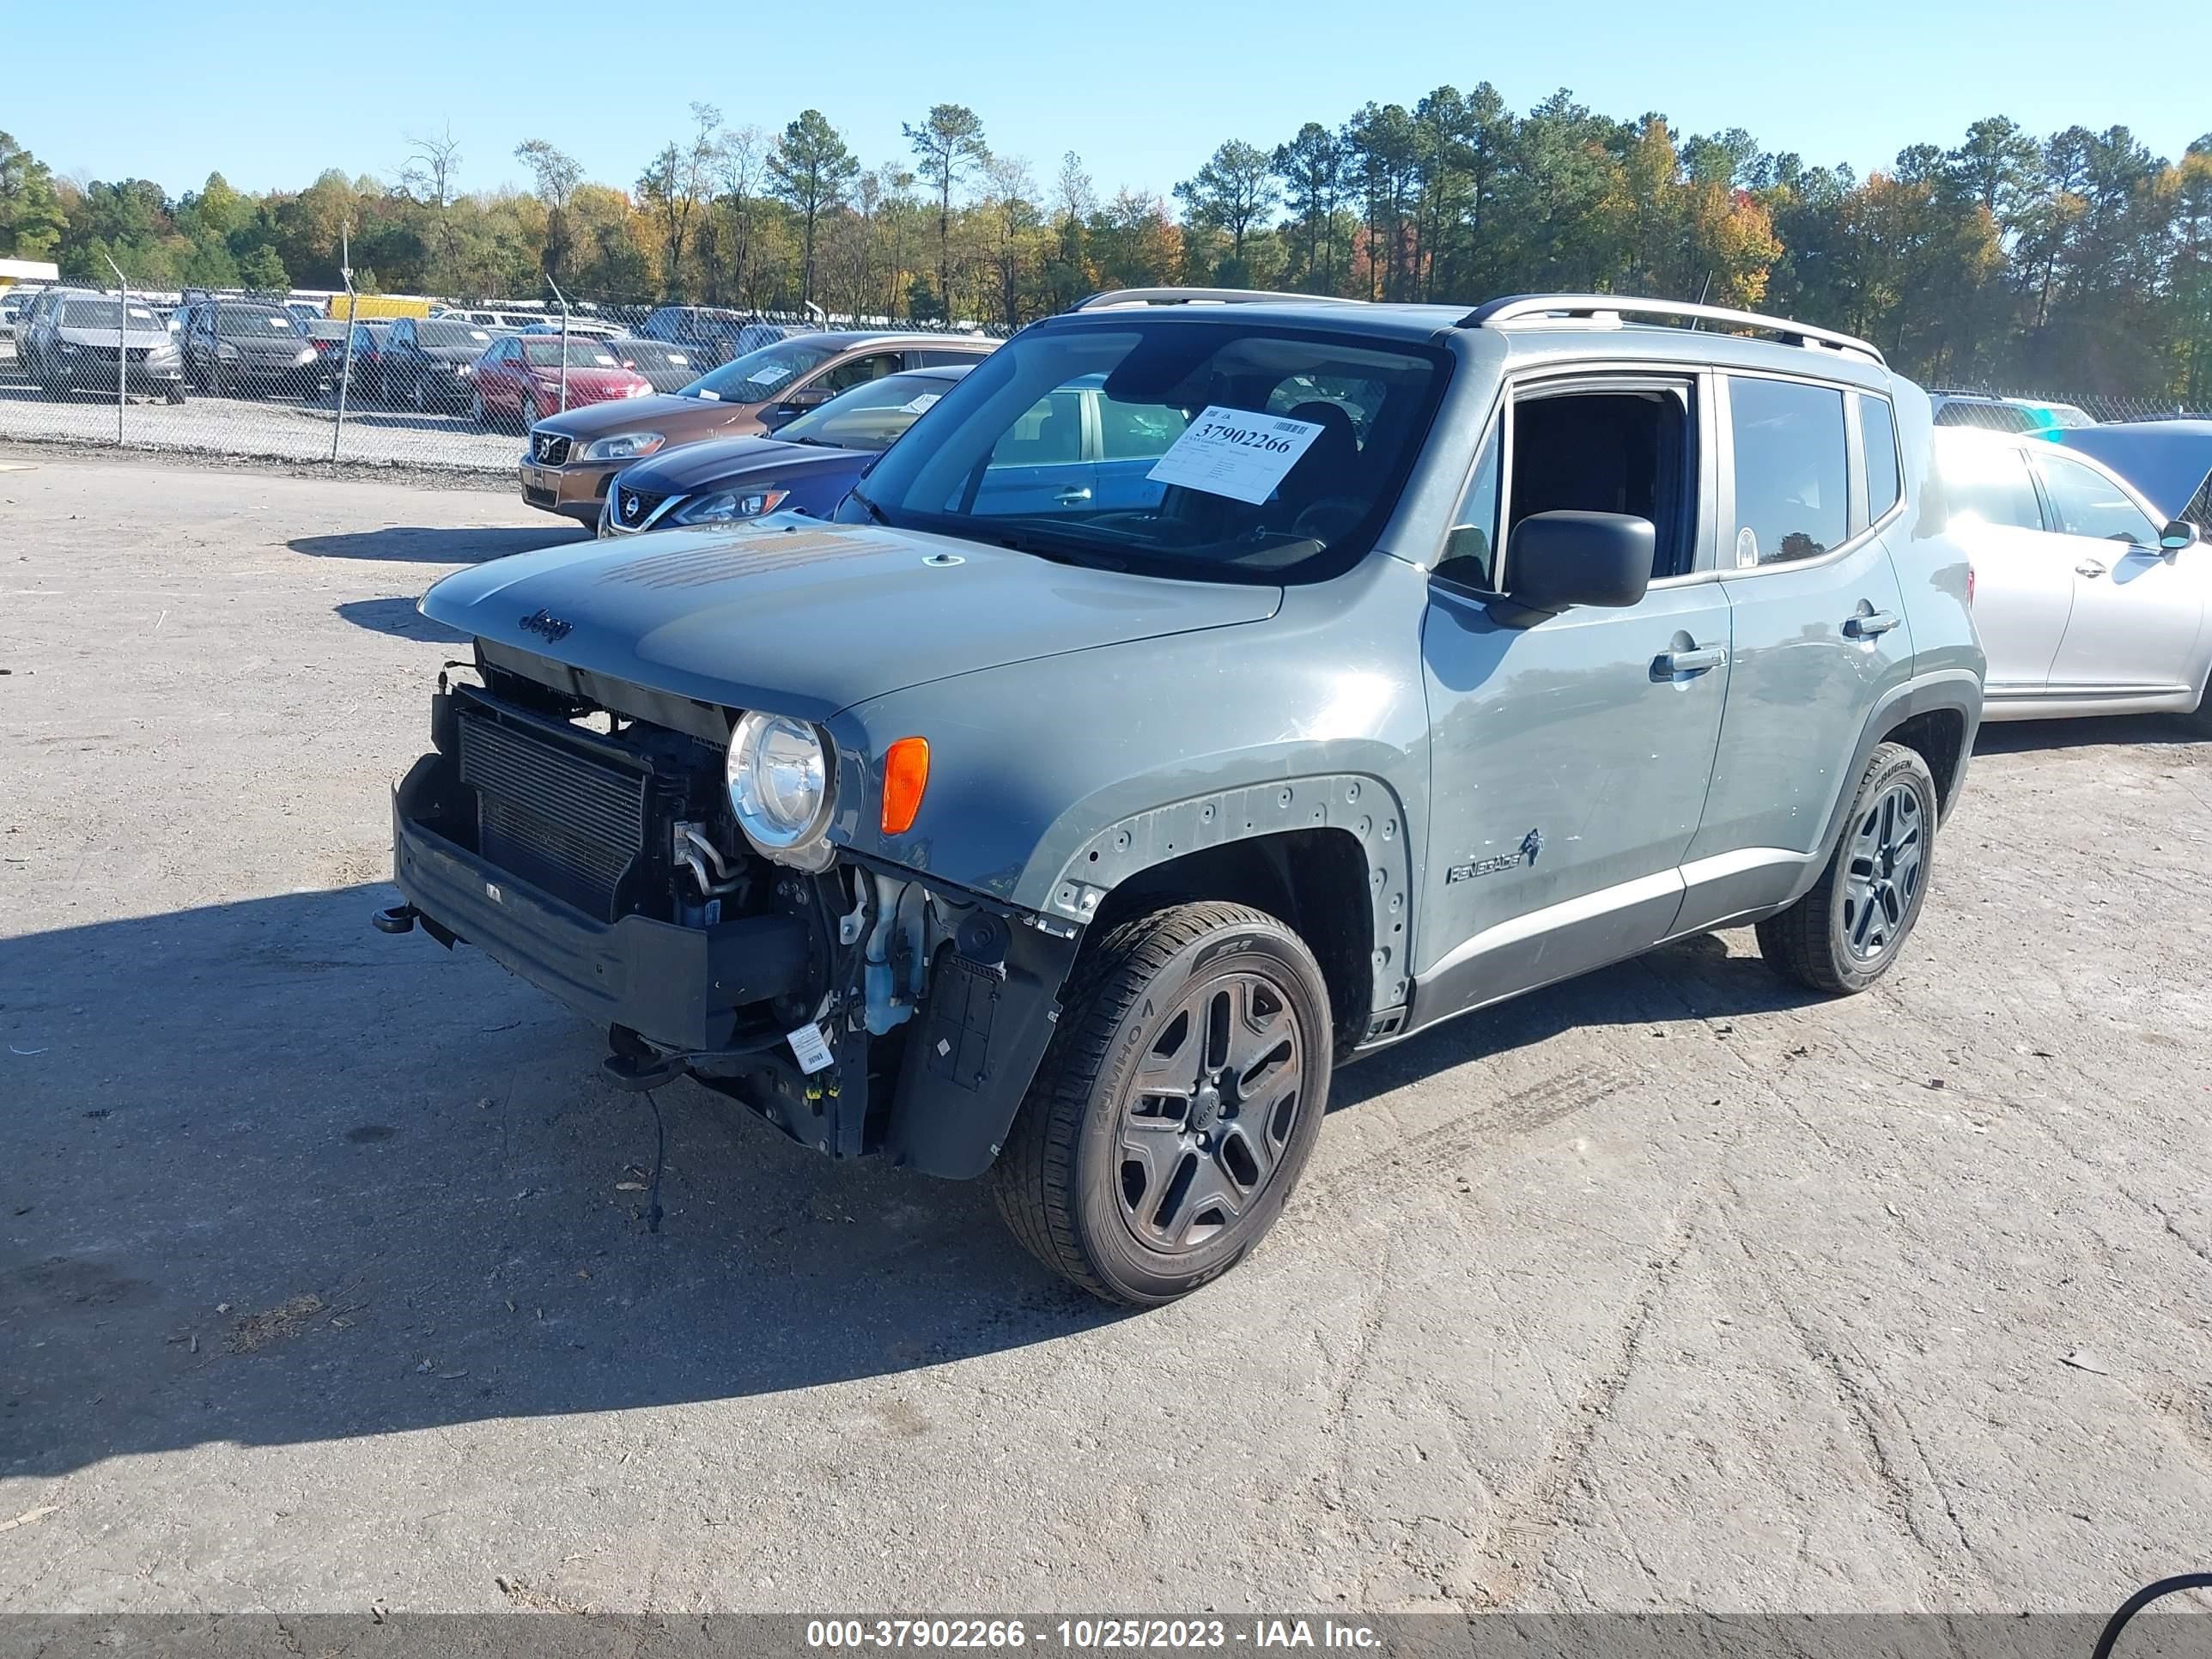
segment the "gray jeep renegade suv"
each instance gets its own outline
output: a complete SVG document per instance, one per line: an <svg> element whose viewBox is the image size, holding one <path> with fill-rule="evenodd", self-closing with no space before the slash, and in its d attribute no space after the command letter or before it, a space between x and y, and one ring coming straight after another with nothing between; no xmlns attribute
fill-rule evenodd
<svg viewBox="0 0 2212 1659"><path fill-rule="evenodd" d="M826 522L790 515L503 558L444 580L421 608L475 637L473 683L440 683L427 754L395 793L397 905L378 924L475 945L608 1029L611 1076L643 1089L687 1073L823 1152L994 1182L1012 1230L1047 1264L1101 1296L1142 1304L1179 1297L1240 1261L1280 1212L1319 1133L1334 1066L1445 1019L1704 930L1747 923L1779 972L1829 994L1864 989L1897 958L1925 900L1937 830L1959 795L1983 695L1967 568L1931 498L1929 401L1863 341L1750 314L1601 296L1530 296L1463 311L1185 289L1108 294L1018 334L926 412Z"/></svg>

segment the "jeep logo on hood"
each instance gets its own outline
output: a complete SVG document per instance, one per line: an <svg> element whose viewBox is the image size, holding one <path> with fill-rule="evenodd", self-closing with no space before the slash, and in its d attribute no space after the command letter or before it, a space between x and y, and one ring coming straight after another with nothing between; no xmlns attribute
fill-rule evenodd
<svg viewBox="0 0 2212 1659"><path fill-rule="evenodd" d="M520 618L519 624L524 630L541 635L550 643L560 641L572 631L573 624L568 621L555 617L543 608Z"/></svg>

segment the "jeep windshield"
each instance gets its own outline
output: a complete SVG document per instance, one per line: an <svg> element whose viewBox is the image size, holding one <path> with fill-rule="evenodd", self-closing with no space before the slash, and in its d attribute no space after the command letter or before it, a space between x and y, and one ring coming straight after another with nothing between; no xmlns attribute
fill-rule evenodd
<svg viewBox="0 0 2212 1659"><path fill-rule="evenodd" d="M1350 568L1379 535L1423 442L1448 370L1442 351L1297 326L1212 317L1134 317L1109 328L1088 321L1032 328L982 360L880 460L839 517L864 513L886 524L1013 547L1051 558L1205 580L1314 580Z"/></svg>

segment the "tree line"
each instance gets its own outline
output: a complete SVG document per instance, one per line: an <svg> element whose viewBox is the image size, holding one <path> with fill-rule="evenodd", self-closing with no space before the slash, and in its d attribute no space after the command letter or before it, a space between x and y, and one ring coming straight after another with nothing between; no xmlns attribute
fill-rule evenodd
<svg viewBox="0 0 2212 1659"><path fill-rule="evenodd" d="M974 110L940 103L902 128L908 152L867 167L822 112L808 109L778 131L732 124L703 102L627 186L596 182L550 139L530 138L514 150L531 188L461 191L462 155L448 133L413 135L388 174L323 173L304 189L245 194L216 175L176 198L150 179L69 181L0 133L0 253L58 258L68 277L107 282L110 258L137 284L336 288L347 245L359 287L477 300L542 296L549 276L573 298L625 304L675 301L781 312L813 304L841 315L1021 325L1100 288L1185 283L1462 304L1519 290L1626 291L1770 310L1866 336L1922 380L2212 403L2212 133L2170 161L2119 127L2033 135L2002 116L1976 121L1956 145L1915 144L1866 177L1762 147L1743 130L1681 136L1657 112L1624 121L1594 112L1564 90L1516 114L1486 82L1465 92L1443 86L1411 106L1368 104L1336 126L1310 121L1278 143L1224 142L1166 198L1127 185L1106 195L1073 150L1041 181L1024 161L994 151Z"/></svg>

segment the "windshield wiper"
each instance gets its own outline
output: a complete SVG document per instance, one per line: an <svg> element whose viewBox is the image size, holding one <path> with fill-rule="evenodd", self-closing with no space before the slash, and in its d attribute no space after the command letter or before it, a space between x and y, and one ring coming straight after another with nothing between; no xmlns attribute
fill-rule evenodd
<svg viewBox="0 0 2212 1659"><path fill-rule="evenodd" d="M880 525L890 526L890 521L881 507L856 487L848 492L848 498L860 506L872 520Z"/></svg>
<svg viewBox="0 0 2212 1659"><path fill-rule="evenodd" d="M809 435L785 438L781 441L796 445L841 448L845 447L819 437Z"/></svg>
<svg viewBox="0 0 2212 1659"><path fill-rule="evenodd" d="M1060 563L1125 572L1130 568L1126 562L1094 549L1091 545L1061 538L1047 538L1001 528L988 532L988 538L1007 549ZM962 533L984 538L972 528Z"/></svg>

